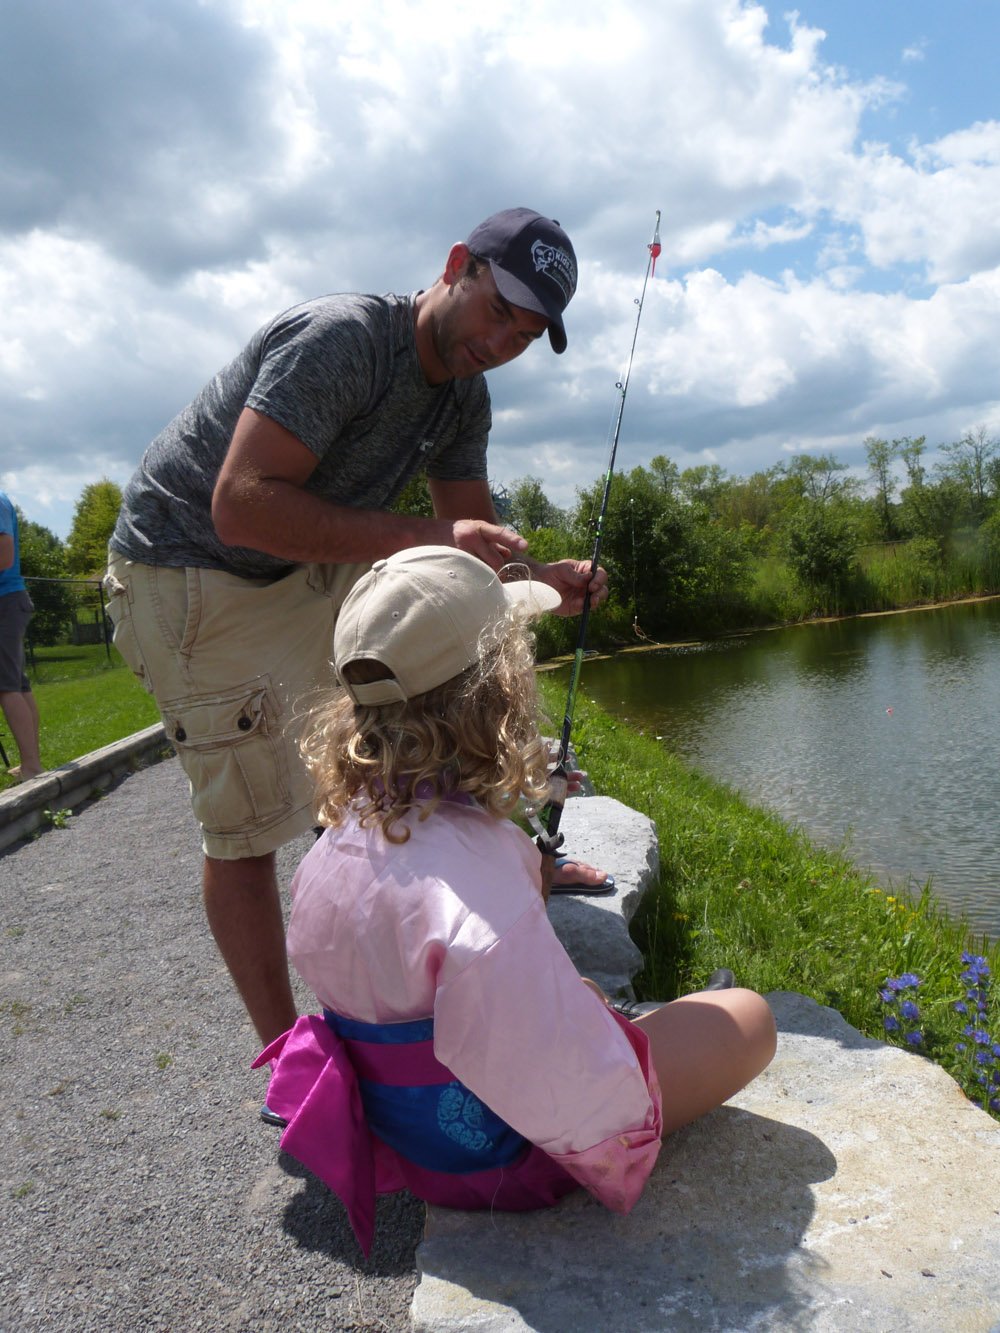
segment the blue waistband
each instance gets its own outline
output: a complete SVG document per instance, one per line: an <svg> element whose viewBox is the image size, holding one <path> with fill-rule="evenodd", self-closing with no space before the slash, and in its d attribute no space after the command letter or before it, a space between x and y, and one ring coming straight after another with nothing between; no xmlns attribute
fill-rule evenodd
<svg viewBox="0 0 1000 1333"><path fill-rule="evenodd" d="M395 1023L369 1023L345 1017L324 1008L324 1019L337 1035L343 1039L369 1042L377 1044L406 1044L433 1040L433 1019L429 1018Z"/></svg>
<svg viewBox="0 0 1000 1333"><path fill-rule="evenodd" d="M464 1174L512 1164L530 1147L528 1141L488 1107L458 1079L421 1086L399 1086L359 1077L358 1085L368 1125L372 1132L404 1157L425 1168L451 1174ZM324 1020L343 1040L395 1045L433 1041L433 1018L405 1022L378 1024L358 1021L324 1010Z"/></svg>

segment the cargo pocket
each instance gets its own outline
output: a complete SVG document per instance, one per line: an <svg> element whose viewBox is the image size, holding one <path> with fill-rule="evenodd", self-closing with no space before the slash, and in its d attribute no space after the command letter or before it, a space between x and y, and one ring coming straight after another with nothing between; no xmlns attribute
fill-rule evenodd
<svg viewBox="0 0 1000 1333"><path fill-rule="evenodd" d="M219 834L242 833L267 824L289 813L287 744L277 724L279 711L266 676L225 694L203 697L164 707L163 714L167 739L173 744L192 786L192 805L196 818L207 831Z"/></svg>
<svg viewBox="0 0 1000 1333"><path fill-rule="evenodd" d="M107 613L112 625L112 642L127 665L139 680L147 692L152 693L153 689L146 667L139 649L132 618L131 595L129 587L109 572L103 580L104 592L108 599Z"/></svg>

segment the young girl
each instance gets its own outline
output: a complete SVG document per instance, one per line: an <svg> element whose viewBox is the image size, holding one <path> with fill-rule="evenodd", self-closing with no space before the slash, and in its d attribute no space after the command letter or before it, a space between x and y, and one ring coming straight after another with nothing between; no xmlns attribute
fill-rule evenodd
<svg viewBox="0 0 1000 1333"><path fill-rule="evenodd" d="M577 974L547 919L538 850L508 818L522 796L537 804L545 799L547 752L537 728L535 682L527 616L550 608L559 595L537 582L502 583L483 562L452 548L422 547L378 561L345 601L335 631L334 659L343 690L317 714L304 751L317 785L318 818L328 827L295 873L288 955L323 1007L323 1016L306 1017L264 1051L256 1063L273 1062L267 1105L288 1123L280 1143L341 1196L366 1255L372 1242L375 1194L406 1188L429 1202L463 1208L529 1209L545 1206L580 1184L616 1212L632 1208L657 1158L661 1137L726 1100L767 1066L776 1047L773 1018L761 996L738 988L689 995L629 1023Z"/></svg>

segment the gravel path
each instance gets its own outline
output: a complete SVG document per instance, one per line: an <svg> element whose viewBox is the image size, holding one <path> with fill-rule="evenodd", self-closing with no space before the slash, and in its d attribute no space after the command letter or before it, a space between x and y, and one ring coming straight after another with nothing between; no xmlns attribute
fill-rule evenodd
<svg viewBox="0 0 1000 1333"><path fill-rule="evenodd" d="M257 1119L266 1079L248 1068L257 1050L255 1037L209 936L200 900L200 853L182 772L173 758L132 775L59 827L0 854L0 999L2 1235L0 1246L0 1327L8 1333L32 1330L204 1330L208 1331L407 1330L424 1207L405 1194L381 1200L373 1257L365 1263L337 1198L278 1148L278 1134ZM308 835L279 854L280 878L284 884L311 841Z"/></svg>

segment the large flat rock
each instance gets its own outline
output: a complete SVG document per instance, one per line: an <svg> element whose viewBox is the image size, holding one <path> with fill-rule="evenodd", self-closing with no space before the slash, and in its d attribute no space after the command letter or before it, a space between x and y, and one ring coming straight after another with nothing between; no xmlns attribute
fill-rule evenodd
<svg viewBox="0 0 1000 1333"><path fill-rule="evenodd" d="M629 1217L617 1217L578 1192L553 1210L532 1214L473 1214L432 1208L417 1258L422 1277L413 1304L414 1328L429 1333L493 1333L535 1330L539 1333L639 1333L663 1330L765 1331L980 1333L1000 1329L1000 1124L965 1099L949 1075L924 1059L862 1036L837 1014L798 994L769 995L780 1029L778 1056L765 1074L729 1104L668 1139L641 1201Z"/></svg>

